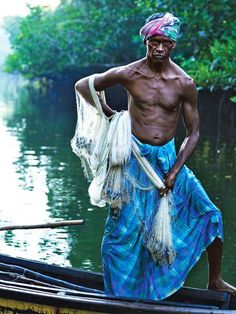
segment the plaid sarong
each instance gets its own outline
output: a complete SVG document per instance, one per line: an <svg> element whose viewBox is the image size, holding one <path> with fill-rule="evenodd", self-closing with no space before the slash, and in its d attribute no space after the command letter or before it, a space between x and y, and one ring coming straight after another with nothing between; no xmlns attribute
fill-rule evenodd
<svg viewBox="0 0 236 314"><path fill-rule="evenodd" d="M173 190L174 202L172 229L174 247L176 251L176 259L169 265L156 265L149 251L145 246L145 238L149 231L156 210L157 210L160 197L159 192L152 185L146 174L142 170L132 154L131 158L126 167L126 185L131 199L123 207L118 215L114 209L110 208L106 223L102 246L102 256L104 275L105 292L110 295L150 300L161 300L172 294L182 286L189 272L199 259L202 253L216 237L223 239L222 217L220 211L211 201L200 183L190 169L183 166L177 177ZM161 178L170 170L176 160L176 156L174 139L162 146L154 146L142 143L134 138L138 144L142 155L146 157L152 166Z"/></svg>

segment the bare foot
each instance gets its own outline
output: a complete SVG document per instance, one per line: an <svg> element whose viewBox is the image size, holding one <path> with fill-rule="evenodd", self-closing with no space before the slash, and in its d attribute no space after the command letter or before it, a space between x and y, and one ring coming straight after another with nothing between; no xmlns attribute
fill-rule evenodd
<svg viewBox="0 0 236 314"><path fill-rule="evenodd" d="M233 286L224 281L222 278L219 278L217 281L211 282L208 284L207 289L216 291L220 291L229 293L233 295L234 296L236 296L236 287Z"/></svg>

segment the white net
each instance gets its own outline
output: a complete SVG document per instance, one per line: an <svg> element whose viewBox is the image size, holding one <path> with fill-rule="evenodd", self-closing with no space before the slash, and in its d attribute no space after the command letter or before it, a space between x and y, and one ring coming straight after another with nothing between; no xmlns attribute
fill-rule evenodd
<svg viewBox="0 0 236 314"><path fill-rule="evenodd" d="M104 115L100 101L94 87L94 75L89 78L89 84L90 92L96 106L96 108L89 104L76 90L77 112L77 122L75 134L71 142L72 149L75 154L80 157L81 163L86 177L91 183L89 188L89 192L91 204L102 207L106 202L115 207L121 208L123 203L127 200L127 194L122 187L124 178L123 172L123 165L129 160L131 152L131 125L129 111L116 112L110 119ZM99 93L105 103L105 96L104 92Z"/></svg>
<svg viewBox="0 0 236 314"><path fill-rule="evenodd" d="M132 139L130 115L128 111L117 112L111 118L107 118L103 112L101 104L97 94L94 88L94 75L89 78L89 84L90 92L96 107L89 104L76 90L77 112L78 117L75 134L71 142L72 149L75 154L80 157L81 163L86 177L91 183L88 190L91 204L102 207L107 203L119 212L124 204L129 202L130 198L130 192L127 188L127 182L131 183L134 189L139 189L147 191L154 189L161 189L165 187L164 183L156 173L145 157L141 156L138 146ZM175 253L172 242L171 223L171 210L172 206L171 201L173 193L169 192L166 196L162 197L153 221L152 228L146 236L146 242L144 244L150 251L156 263L161 263L165 260L169 263L174 259ZM131 149L142 171L148 176L150 185L142 188L142 182L138 182L135 177L128 175L126 167L131 155ZM104 92L100 92L100 96L105 103L105 96Z"/></svg>

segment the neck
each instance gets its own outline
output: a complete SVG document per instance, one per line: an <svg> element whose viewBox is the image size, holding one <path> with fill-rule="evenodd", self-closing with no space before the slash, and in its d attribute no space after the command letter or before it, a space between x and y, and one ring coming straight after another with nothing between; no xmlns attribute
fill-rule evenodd
<svg viewBox="0 0 236 314"><path fill-rule="evenodd" d="M147 54L146 58L148 66L151 70L153 72L157 74L159 74L165 72L169 67L171 62L170 58L168 58L162 61L158 62L153 62L153 61Z"/></svg>

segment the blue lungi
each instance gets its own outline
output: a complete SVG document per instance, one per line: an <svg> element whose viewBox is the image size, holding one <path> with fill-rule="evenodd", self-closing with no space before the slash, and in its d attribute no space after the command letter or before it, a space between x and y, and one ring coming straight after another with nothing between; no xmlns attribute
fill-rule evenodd
<svg viewBox="0 0 236 314"><path fill-rule="evenodd" d="M126 167L126 184L130 197L130 201L122 207L118 216L111 207L106 221L102 247L102 258L104 273L105 292L109 295L152 300L161 300L172 294L183 285L189 272L199 259L203 251L213 242L216 237L223 239L223 232L221 212L211 201L200 183L191 170L183 166L177 177L173 191L174 202L175 206L174 213L174 219L172 224L173 242L176 253L176 259L170 264L156 265L149 251L145 246L145 232L150 226L158 205L160 197L159 191L153 187L148 177L142 170L135 157L131 154L131 158ZM157 173L162 178L172 167L176 159L176 155L174 139L162 146L154 146L142 143L134 137L141 151L141 155L145 156Z"/></svg>

